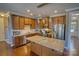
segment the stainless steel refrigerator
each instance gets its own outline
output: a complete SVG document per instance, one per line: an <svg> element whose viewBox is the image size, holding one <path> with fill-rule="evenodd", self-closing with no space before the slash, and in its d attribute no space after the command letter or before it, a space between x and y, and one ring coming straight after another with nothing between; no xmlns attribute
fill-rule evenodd
<svg viewBox="0 0 79 59"><path fill-rule="evenodd" d="M54 26L52 27L55 34L54 33L54 38L64 40L64 32L65 28L64 30L64 24L54 24L56 25L52 25Z"/></svg>

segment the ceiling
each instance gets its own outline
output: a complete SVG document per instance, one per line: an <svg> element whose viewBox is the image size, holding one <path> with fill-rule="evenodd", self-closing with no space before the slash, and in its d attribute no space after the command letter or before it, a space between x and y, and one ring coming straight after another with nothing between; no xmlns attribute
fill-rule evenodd
<svg viewBox="0 0 79 59"><path fill-rule="evenodd" d="M68 9L79 7L79 4L77 3L52 3L44 6L40 8L37 8L37 6L41 3L0 3L0 10L4 11L2 10L7 11L9 11L15 14L22 15L23 16L35 18L40 17L38 15L40 14L42 17L47 16L52 16L57 14L61 14L65 13L65 10ZM29 13L27 11L28 9L32 11ZM33 13L33 15L32 16L28 14ZM55 10L57 10L57 13L54 13Z"/></svg>

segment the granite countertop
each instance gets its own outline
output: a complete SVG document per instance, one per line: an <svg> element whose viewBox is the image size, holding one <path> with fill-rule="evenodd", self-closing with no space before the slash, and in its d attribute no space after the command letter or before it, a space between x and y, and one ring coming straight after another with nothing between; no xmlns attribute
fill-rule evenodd
<svg viewBox="0 0 79 59"><path fill-rule="evenodd" d="M33 31L21 30L14 30L15 33L15 31L18 32L16 31L21 32L17 35L13 35L13 37L20 36L29 35L27 34L38 33L34 31Z"/></svg>
<svg viewBox="0 0 79 59"><path fill-rule="evenodd" d="M33 36L26 39L32 42L34 42L43 46L48 47L48 48L53 49L60 52L63 52L64 48L64 40L62 40L51 38L40 36Z"/></svg>

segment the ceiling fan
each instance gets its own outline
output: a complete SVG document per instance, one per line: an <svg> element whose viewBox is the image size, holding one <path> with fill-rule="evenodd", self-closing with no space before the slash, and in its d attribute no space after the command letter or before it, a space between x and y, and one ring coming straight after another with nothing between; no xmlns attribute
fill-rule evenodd
<svg viewBox="0 0 79 59"><path fill-rule="evenodd" d="M50 3L43 3L39 5L38 4L37 8L40 8L45 6L49 4Z"/></svg>

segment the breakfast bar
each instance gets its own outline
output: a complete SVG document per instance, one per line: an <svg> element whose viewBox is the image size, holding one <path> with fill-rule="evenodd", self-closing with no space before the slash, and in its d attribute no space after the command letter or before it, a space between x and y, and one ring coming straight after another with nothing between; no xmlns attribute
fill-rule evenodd
<svg viewBox="0 0 79 59"><path fill-rule="evenodd" d="M41 36L35 35L37 36L28 37L26 40L30 41L31 45L31 51L37 54L38 55L62 55L64 50L64 40L62 40L51 38L46 37L42 36Z"/></svg>

